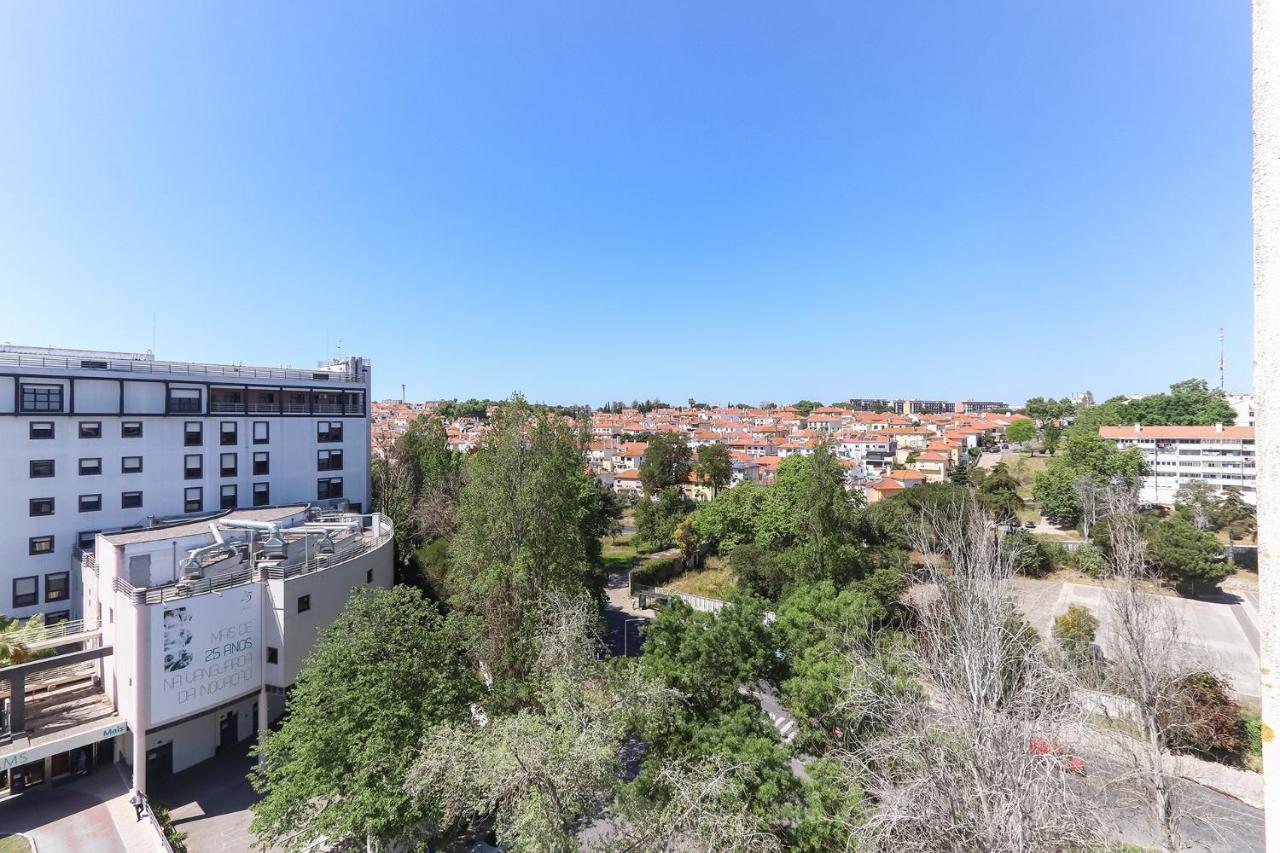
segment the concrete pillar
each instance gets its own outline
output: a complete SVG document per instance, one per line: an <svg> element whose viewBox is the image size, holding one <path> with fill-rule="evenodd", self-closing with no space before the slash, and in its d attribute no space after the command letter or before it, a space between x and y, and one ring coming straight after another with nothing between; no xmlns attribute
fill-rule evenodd
<svg viewBox="0 0 1280 853"><path fill-rule="evenodd" d="M1261 649L1262 721L1267 850L1280 850L1280 747L1275 738L1280 725L1280 558L1280 424L1280 3L1275 0L1253 0L1253 136L1254 315L1254 388L1256 396L1256 451L1257 459Z"/></svg>
<svg viewBox="0 0 1280 853"><path fill-rule="evenodd" d="M150 629L149 610L144 601L140 603L135 599L133 603L135 642L133 669L133 718L130 722L133 733L132 764L133 776L133 788L146 795L146 740L149 721L149 692L147 688L150 672L149 662L150 652Z"/></svg>

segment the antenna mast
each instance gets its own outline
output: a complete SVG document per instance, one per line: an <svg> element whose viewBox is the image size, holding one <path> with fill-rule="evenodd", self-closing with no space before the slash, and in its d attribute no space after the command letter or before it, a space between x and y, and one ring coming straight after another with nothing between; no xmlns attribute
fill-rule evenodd
<svg viewBox="0 0 1280 853"><path fill-rule="evenodd" d="M1225 363L1224 356L1224 329L1220 327L1218 336L1219 346L1219 357L1218 361L1219 377L1219 391L1224 390Z"/></svg>

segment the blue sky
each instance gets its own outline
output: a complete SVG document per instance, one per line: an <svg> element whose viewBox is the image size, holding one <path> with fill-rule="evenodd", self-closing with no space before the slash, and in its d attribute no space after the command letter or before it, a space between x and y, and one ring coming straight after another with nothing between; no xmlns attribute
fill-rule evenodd
<svg viewBox="0 0 1280 853"><path fill-rule="evenodd" d="M1250 386L1251 284L1248 3L1162 2L624 3L599 2L94 4L47 2L6 5L0 22L0 342L131 350L153 346L161 358L303 365L341 349L373 358L376 396L444 397L503 396L518 389L535 399L589 403L647 397L723 401L890 395L1021 400L1030 395L1151 390L1215 370L1218 326L1227 327L1228 386Z"/></svg>

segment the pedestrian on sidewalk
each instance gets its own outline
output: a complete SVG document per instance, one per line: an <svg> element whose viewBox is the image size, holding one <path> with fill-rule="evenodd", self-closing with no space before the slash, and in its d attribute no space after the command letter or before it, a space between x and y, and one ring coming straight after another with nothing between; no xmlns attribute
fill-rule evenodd
<svg viewBox="0 0 1280 853"><path fill-rule="evenodd" d="M145 801L140 791L135 790L129 802L134 806L136 814L136 818L139 822L144 815L145 807Z"/></svg>

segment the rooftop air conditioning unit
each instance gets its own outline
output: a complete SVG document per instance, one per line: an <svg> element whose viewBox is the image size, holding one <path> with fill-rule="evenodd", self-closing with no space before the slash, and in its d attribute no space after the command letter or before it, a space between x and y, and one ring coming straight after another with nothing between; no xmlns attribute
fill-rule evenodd
<svg viewBox="0 0 1280 853"><path fill-rule="evenodd" d="M273 533L270 537L263 542L258 552L260 560L283 560L287 555L287 548L285 543L280 537L278 533Z"/></svg>

